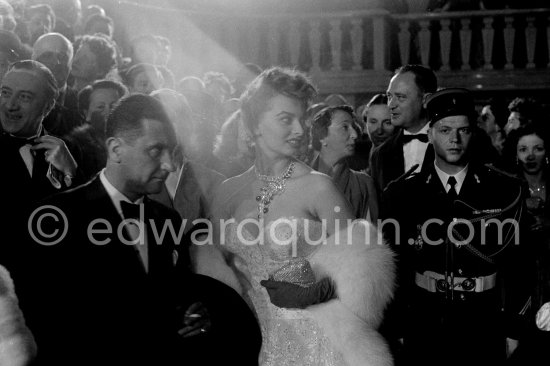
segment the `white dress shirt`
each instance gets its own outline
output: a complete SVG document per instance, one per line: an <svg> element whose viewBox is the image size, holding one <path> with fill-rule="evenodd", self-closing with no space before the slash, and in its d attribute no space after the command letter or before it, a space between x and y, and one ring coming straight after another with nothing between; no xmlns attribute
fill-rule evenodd
<svg viewBox="0 0 550 366"><path fill-rule="evenodd" d="M467 173L468 169L468 165L466 165L461 171L453 175L456 180L455 190L457 194L459 194ZM434 165L438 176L442 183L445 188L445 191L448 193L451 187L448 183L448 180L451 176L440 169L434 161Z"/></svg>
<svg viewBox="0 0 550 366"><path fill-rule="evenodd" d="M145 269L148 272L149 263L148 258L148 253L146 229L144 223L145 218L144 217L143 196L134 202L131 201L111 184L106 177L104 168L100 174L100 180L107 192L117 211L122 219L125 219L121 206L121 201L140 205L140 221L139 219L140 226L137 226L135 220L128 220L125 226L127 231L132 239L132 241L127 243L135 243L131 245L138 251ZM118 235L118 228L113 228L113 231L117 230ZM123 240L125 239L121 238L119 239Z"/></svg>

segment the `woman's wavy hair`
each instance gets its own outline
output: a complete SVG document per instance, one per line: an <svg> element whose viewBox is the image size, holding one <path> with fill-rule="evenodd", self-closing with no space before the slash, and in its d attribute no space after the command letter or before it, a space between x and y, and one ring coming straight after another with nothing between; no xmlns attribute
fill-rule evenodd
<svg viewBox="0 0 550 366"><path fill-rule="evenodd" d="M318 112L313 118L312 122L311 131L311 143L314 150L320 151L322 146L321 139L325 138L328 134L328 129L331 124L334 115L336 111L342 111L347 113L351 115L353 122L354 128L358 128L357 124L357 120L355 115L354 110L351 106L347 105L342 105L338 106L333 106L327 107Z"/></svg>
<svg viewBox="0 0 550 366"><path fill-rule="evenodd" d="M264 71L251 82L241 97L241 110L243 122L250 133L253 133L259 122L261 115L267 110L270 99L280 94L297 100L301 102L305 111L310 103L317 94L317 90L306 75L296 70L278 67L274 67Z"/></svg>
<svg viewBox="0 0 550 366"><path fill-rule="evenodd" d="M530 135L535 135L541 138L544 142L545 147L547 150L546 157L549 157L550 150L550 137L548 128L543 125L544 121L537 120L536 122L528 124L510 132L506 140L503 151L503 157L507 166L506 166L509 171L513 173L520 173L519 167L517 163L517 145L522 137Z"/></svg>

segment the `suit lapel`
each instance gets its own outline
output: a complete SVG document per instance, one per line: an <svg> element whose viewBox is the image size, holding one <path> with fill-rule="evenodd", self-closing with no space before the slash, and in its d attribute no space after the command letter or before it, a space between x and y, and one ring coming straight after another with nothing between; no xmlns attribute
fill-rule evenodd
<svg viewBox="0 0 550 366"><path fill-rule="evenodd" d="M402 128L397 134L393 136L388 145L388 149L386 153L382 152L384 159L382 171L385 172L383 179L386 187L388 183L395 179L404 174L404 168L403 145L402 141L403 133Z"/></svg>
<svg viewBox="0 0 550 366"><path fill-rule="evenodd" d="M118 262L122 271L128 271L128 274L133 273L139 277L147 275L138 250L138 249L131 245L124 244L118 234L119 225L122 223L122 219L108 194L100 180L100 176L98 174L88 185L85 195L88 202L93 202L90 220L99 219L107 220L111 225L112 233L104 237L97 235L98 241L105 239L110 239L109 243L97 248L101 252L100 259L104 256L111 256L106 258L107 262L112 263ZM147 225L145 225L146 232L148 233Z"/></svg>

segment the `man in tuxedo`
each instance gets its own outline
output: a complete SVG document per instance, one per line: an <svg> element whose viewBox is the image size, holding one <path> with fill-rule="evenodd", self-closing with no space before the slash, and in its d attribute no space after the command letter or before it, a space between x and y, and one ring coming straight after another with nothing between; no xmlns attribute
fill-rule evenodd
<svg viewBox="0 0 550 366"><path fill-rule="evenodd" d="M56 80L58 88L58 96L54 107L44 120L44 125L47 131L58 136L63 136L67 134L75 127L82 123L82 118L79 113L78 108L77 91L66 84L71 71L71 65L73 58L73 47L70 41L64 35L57 33L47 33L38 38L33 47L32 59L40 62L50 69Z"/></svg>
<svg viewBox="0 0 550 366"><path fill-rule="evenodd" d="M30 265L44 275L24 285L26 296L21 299L23 311L39 348L38 359L42 364L139 365L173 365L209 363L210 358L221 354L206 352L211 330L211 317L198 298L204 295L207 279L192 274L189 269L188 242L184 236L181 219L176 212L146 197L161 190L169 173L174 171L173 152L176 146L174 129L160 102L149 96L138 94L120 100L109 116L106 126L107 165L92 181L73 190L53 196L40 203L35 212L56 214L59 220L29 218L33 259L29 259ZM62 233L59 239L52 237L56 233Z"/></svg>
<svg viewBox="0 0 550 366"><path fill-rule="evenodd" d="M3 218L0 222L0 230L3 242L0 248L0 260L16 278L16 253L20 250L19 240L26 231L26 220L27 210L37 201L74 185L73 179L77 172L77 166L65 144L62 140L45 132L42 123L44 118L52 108L57 94L57 89L53 75L45 66L37 62L28 60L16 62L10 66L1 84L0 105L0 155L3 159L2 164L3 173L0 182L0 190L3 194L1 210Z"/></svg>
<svg viewBox="0 0 550 366"><path fill-rule="evenodd" d="M397 69L389 84L387 93L392 125L400 129L384 143L374 150L371 157L371 174L377 186L378 192L382 192L389 183L412 169L416 165L415 171L421 170L426 154L433 158L433 151L428 148L428 140L427 133L428 127L425 110L423 104L425 97L437 90L437 80L433 70L420 65L406 65Z"/></svg>

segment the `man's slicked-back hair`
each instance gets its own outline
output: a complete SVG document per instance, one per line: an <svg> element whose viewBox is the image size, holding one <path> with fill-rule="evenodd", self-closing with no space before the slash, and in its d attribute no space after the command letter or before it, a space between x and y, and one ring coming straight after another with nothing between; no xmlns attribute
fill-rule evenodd
<svg viewBox="0 0 550 366"><path fill-rule="evenodd" d="M424 94L427 93L435 93L438 87L437 82L437 78L434 72L429 68L422 65L414 64L408 64L403 66L402 66L395 71L394 76L397 75L403 74L407 72L414 74L415 78L415 82L420 91Z"/></svg>
<svg viewBox="0 0 550 366"><path fill-rule="evenodd" d="M131 141L134 140L142 135L143 125L142 121L145 119L159 121L168 129L173 129L170 120L161 102L152 96L141 94L135 94L123 98L118 101L108 118L106 124L106 137L123 137Z"/></svg>
<svg viewBox="0 0 550 366"><path fill-rule="evenodd" d="M54 101L57 99L59 93L57 83L55 78L51 71L43 64L37 61L31 60L23 60L12 63L9 67L7 73L13 70L25 70L34 73L37 77L41 79L41 85L43 86L47 100Z"/></svg>
<svg viewBox="0 0 550 366"><path fill-rule="evenodd" d="M270 99L280 94L297 100L302 104L305 112L309 104L315 96L317 92L315 88L308 77L302 73L296 70L278 67L275 67L264 71L253 80L241 97L241 109L243 121L248 130L253 132L258 125L260 116L267 110Z"/></svg>

